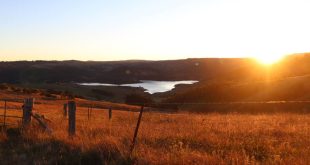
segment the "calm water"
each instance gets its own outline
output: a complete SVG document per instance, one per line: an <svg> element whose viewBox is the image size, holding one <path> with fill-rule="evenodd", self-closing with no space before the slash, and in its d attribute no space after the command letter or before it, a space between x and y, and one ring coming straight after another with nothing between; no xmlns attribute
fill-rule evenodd
<svg viewBox="0 0 310 165"><path fill-rule="evenodd" d="M199 82L197 81L192 81L194 80L186 81L157 81L145 80L141 80L141 83L125 84L118 85L116 84L95 83L81 83L78 85L93 86L120 86L137 87L141 87L145 89L145 92L147 92L151 94L161 92L166 92L171 90L176 87L175 86L175 85L182 84L193 84Z"/></svg>

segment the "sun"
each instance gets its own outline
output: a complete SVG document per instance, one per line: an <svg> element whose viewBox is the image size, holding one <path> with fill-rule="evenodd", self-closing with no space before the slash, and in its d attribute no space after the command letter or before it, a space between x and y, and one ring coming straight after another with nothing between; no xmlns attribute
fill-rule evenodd
<svg viewBox="0 0 310 165"><path fill-rule="evenodd" d="M272 65L280 61L284 58L284 55L262 55L254 57L259 63L266 65Z"/></svg>

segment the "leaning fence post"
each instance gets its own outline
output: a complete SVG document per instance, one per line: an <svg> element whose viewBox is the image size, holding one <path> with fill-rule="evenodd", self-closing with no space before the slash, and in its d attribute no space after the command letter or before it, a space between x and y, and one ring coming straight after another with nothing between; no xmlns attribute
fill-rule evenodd
<svg viewBox="0 0 310 165"><path fill-rule="evenodd" d="M23 108L23 121L22 119L23 126L25 126L29 125L31 121L31 117L33 106L34 99L32 98L28 98L24 100L24 104L22 108Z"/></svg>
<svg viewBox="0 0 310 165"><path fill-rule="evenodd" d="M113 119L112 118L112 108L110 106L109 111L109 120Z"/></svg>
<svg viewBox="0 0 310 165"><path fill-rule="evenodd" d="M133 152L137 137L139 128L140 126L141 121L144 108L144 106L141 106L141 108L137 124L134 135L130 151L131 154Z"/></svg>
<svg viewBox="0 0 310 165"><path fill-rule="evenodd" d="M75 101L69 101L68 104L69 120L69 125L68 130L69 136L75 135L75 129L76 131L75 127L76 121L75 123L76 117L76 105Z"/></svg>
<svg viewBox="0 0 310 165"><path fill-rule="evenodd" d="M63 107L63 117L66 118L67 116L67 112L68 114L67 110L68 104L65 103Z"/></svg>

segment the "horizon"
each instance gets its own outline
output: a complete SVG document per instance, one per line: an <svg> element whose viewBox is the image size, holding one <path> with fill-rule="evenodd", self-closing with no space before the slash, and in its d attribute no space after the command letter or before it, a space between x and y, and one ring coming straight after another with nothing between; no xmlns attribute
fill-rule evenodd
<svg viewBox="0 0 310 165"><path fill-rule="evenodd" d="M306 42L310 35L309 29L310 25L307 21L307 17L310 13L307 9L310 3L302 0L293 1L265 0L259 2L242 0L231 2L227 0L217 1L205 1L197 0L189 2L184 0L152 1L145 2L140 0L129 2L122 0L116 2L98 1L87 2L79 1L62 1L44 2L33 0L25 2L14 1L4 2L0 8L0 21L3 22L0 28L0 54L3 61L35 60L42 60L46 61L55 60L61 61L66 60L93 61L119 61L135 59L146 60L168 60L194 58L259 58L265 63L271 63L288 54L310 52Z"/></svg>
<svg viewBox="0 0 310 165"><path fill-rule="evenodd" d="M182 60L201 59L241 59L254 60L258 62L259 63L264 63L258 59L254 57L188 57L186 58L167 59L157 59L159 60L153 59L155 60L149 59L132 59L114 60L82 60L74 59L56 60L46 60L42 59L28 60L10 60L4 61L6 60L1 60L0 62L64 62L69 61L88 62L114 62L139 61L175 61ZM265 64L268 65L275 63L281 62L282 59L292 56L297 56L306 55L310 54L310 52L305 52L301 53L296 53L288 54L284 56L280 59L269 64L270 63Z"/></svg>

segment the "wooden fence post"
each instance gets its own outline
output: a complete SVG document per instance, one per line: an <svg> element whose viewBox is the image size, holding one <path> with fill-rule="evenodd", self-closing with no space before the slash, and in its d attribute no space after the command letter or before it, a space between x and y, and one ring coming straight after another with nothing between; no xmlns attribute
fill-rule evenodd
<svg viewBox="0 0 310 165"><path fill-rule="evenodd" d="M112 108L109 108L109 120L113 119L112 118Z"/></svg>
<svg viewBox="0 0 310 165"><path fill-rule="evenodd" d="M67 112L68 114L67 110L68 104L65 103L63 107L63 117L66 118L67 116Z"/></svg>
<svg viewBox="0 0 310 165"><path fill-rule="evenodd" d="M3 127L6 128L6 114L7 106L7 102L5 99L4 104L4 114L3 118L4 116L3 123Z"/></svg>
<svg viewBox="0 0 310 165"><path fill-rule="evenodd" d="M33 107L34 99L32 98L28 98L24 100L24 104L22 108L23 108L23 121L22 119L23 126L26 126L30 124L31 120L31 116Z"/></svg>
<svg viewBox="0 0 310 165"><path fill-rule="evenodd" d="M88 120L90 120L90 107L88 107Z"/></svg>
<svg viewBox="0 0 310 165"><path fill-rule="evenodd" d="M141 121L144 108L143 104L141 107L141 108L137 124L134 135L130 151L132 153L133 152L137 137L139 128L140 126Z"/></svg>
<svg viewBox="0 0 310 165"><path fill-rule="evenodd" d="M71 136L75 135L75 132L76 128L75 130L76 118L76 105L75 101L69 101L68 104L69 120L69 125L68 130L69 136Z"/></svg>
<svg viewBox="0 0 310 165"><path fill-rule="evenodd" d="M93 109L93 105L91 105L90 110L90 118L92 115Z"/></svg>

